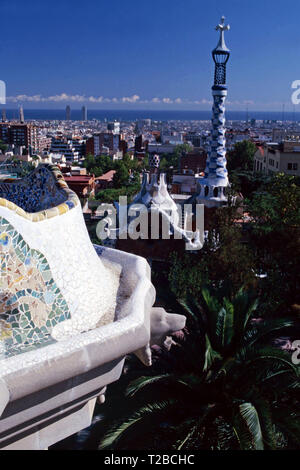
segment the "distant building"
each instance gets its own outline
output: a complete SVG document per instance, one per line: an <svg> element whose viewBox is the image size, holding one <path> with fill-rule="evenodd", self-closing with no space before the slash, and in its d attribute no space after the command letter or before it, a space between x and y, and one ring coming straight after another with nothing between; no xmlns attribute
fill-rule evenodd
<svg viewBox="0 0 300 470"><path fill-rule="evenodd" d="M174 133L172 134L161 134L161 138L162 144L168 144L179 145L183 143L183 136L182 134Z"/></svg>
<svg viewBox="0 0 300 470"><path fill-rule="evenodd" d="M64 178L68 185L70 189L74 191L80 199L84 199L95 194L95 179L94 175L90 175L72 174L73 172L64 174Z"/></svg>
<svg viewBox="0 0 300 470"><path fill-rule="evenodd" d="M279 143L285 140L295 140L299 139L300 135L300 132L298 131L293 130L293 131L283 128L273 128L272 133L272 142L276 142Z"/></svg>
<svg viewBox="0 0 300 470"><path fill-rule="evenodd" d="M143 136L142 134L138 136L135 139L135 152L142 152L143 148Z"/></svg>
<svg viewBox="0 0 300 470"><path fill-rule="evenodd" d="M271 175L275 173L282 172L291 175L300 176L300 139L298 140L287 140L280 143L274 142L270 142L260 146L254 156L254 171L261 172L265 174Z"/></svg>
<svg viewBox="0 0 300 470"><path fill-rule="evenodd" d="M41 135L37 136L37 147L36 149L37 153L43 153L41 152L46 151L50 150L52 142L52 141L51 137L48 137L44 135Z"/></svg>
<svg viewBox="0 0 300 470"><path fill-rule="evenodd" d="M66 121L70 121L71 119L71 109L69 105L67 105L66 108Z"/></svg>
<svg viewBox="0 0 300 470"><path fill-rule="evenodd" d="M88 107L84 106L82 108L82 121L87 121L87 108Z"/></svg>
<svg viewBox="0 0 300 470"><path fill-rule="evenodd" d="M173 194L180 195L190 195L195 193L197 188L197 179L195 175L192 170L184 170L182 173L178 174L174 174L172 180L172 188L171 192L173 196Z"/></svg>
<svg viewBox="0 0 300 470"><path fill-rule="evenodd" d="M149 142L147 150L149 154L153 153L155 154L157 153L161 155L164 154L170 154L174 153L176 146L175 144L162 144L156 143L158 144L150 143Z"/></svg>
<svg viewBox="0 0 300 470"><path fill-rule="evenodd" d="M115 170L111 170L99 177L95 178L96 184L96 192L101 190L109 188L113 186L113 178L116 172Z"/></svg>
<svg viewBox="0 0 300 470"><path fill-rule="evenodd" d="M128 149L128 144L126 140L122 139L123 140L120 140L119 144L119 148L120 150L123 154L124 155L127 153Z"/></svg>
<svg viewBox="0 0 300 470"><path fill-rule="evenodd" d="M115 122L108 123L107 126L107 130L113 132L115 134L120 134L120 122L115 121Z"/></svg>
<svg viewBox="0 0 300 470"><path fill-rule="evenodd" d="M64 155L65 158L67 162L71 162L78 161L79 157L79 153L74 146L72 141L68 140L54 139L52 139L51 148L51 153L55 153L59 154Z"/></svg>
<svg viewBox="0 0 300 470"><path fill-rule="evenodd" d="M24 123L25 121L24 117L24 113L23 106L20 106L19 111L19 119L21 123Z"/></svg>
<svg viewBox="0 0 300 470"><path fill-rule="evenodd" d="M204 150L200 149L198 150L194 150L193 152L189 152L181 156L180 161L180 169L182 173L185 170L192 170L193 173L198 174L202 172L204 172L206 164L207 154Z"/></svg>
<svg viewBox="0 0 300 470"><path fill-rule="evenodd" d="M0 122L0 140L7 145L11 145L20 147L24 147L30 151L30 153L38 151L38 136L37 127L31 125L18 123L4 122L6 123Z"/></svg>
<svg viewBox="0 0 300 470"><path fill-rule="evenodd" d="M104 147L108 148L110 153L118 152L120 145L120 134L115 134L111 132L102 133L96 134L92 137L87 140L86 145L86 155L91 154L97 156L102 154Z"/></svg>
<svg viewBox="0 0 300 470"><path fill-rule="evenodd" d="M185 134L184 139L186 142L190 142L194 147L201 147L202 143L202 140L201 135L198 134L194 132L190 132L190 133Z"/></svg>
<svg viewBox="0 0 300 470"><path fill-rule="evenodd" d="M72 147L76 150L74 151L78 152L79 157L81 157L85 156L86 152L86 140L84 139L73 139L71 140L72 144Z"/></svg>

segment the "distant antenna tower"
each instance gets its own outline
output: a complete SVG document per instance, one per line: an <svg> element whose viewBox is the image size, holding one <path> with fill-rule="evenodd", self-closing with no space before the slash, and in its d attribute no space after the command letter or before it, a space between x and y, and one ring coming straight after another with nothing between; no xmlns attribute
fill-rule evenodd
<svg viewBox="0 0 300 470"><path fill-rule="evenodd" d="M283 104L282 107L282 125L284 123L285 117L285 104Z"/></svg>
<svg viewBox="0 0 300 470"><path fill-rule="evenodd" d="M21 123L24 123L24 112L22 104L19 109L19 119Z"/></svg>
<svg viewBox="0 0 300 470"><path fill-rule="evenodd" d="M249 121L249 109L247 104L246 109L246 123L250 122Z"/></svg>
<svg viewBox="0 0 300 470"><path fill-rule="evenodd" d="M295 105L293 105L293 123L294 127L293 125L294 129L296 126L296 122L295 109Z"/></svg>
<svg viewBox="0 0 300 470"><path fill-rule="evenodd" d="M2 109L2 122L6 122L7 121L6 110L4 109Z"/></svg>
<svg viewBox="0 0 300 470"><path fill-rule="evenodd" d="M66 108L66 121L70 121L71 119L71 109L69 105L67 105Z"/></svg>

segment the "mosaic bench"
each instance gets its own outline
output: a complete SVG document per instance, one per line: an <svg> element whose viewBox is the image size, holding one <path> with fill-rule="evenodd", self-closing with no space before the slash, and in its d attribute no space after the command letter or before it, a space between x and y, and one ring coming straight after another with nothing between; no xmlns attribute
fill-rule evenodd
<svg viewBox="0 0 300 470"><path fill-rule="evenodd" d="M151 344L164 344L167 335L182 328L185 322L184 317L166 314L162 309L153 309L155 291L150 280L150 268L145 259L115 250L93 246L90 241L78 198L67 186L58 168L48 165L41 165L23 180L0 183L0 448L42 449L89 425L96 396L103 396L105 387L120 376L126 354L134 352L147 365L151 364Z"/></svg>

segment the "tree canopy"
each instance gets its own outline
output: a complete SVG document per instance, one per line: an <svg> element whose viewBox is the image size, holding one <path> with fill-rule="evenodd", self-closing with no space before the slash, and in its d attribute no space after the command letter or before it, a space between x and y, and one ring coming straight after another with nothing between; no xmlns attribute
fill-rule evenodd
<svg viewBox="0 0 300 470"><path fill-rule="evenodd" d="M253 167L254 155L257 150L256 146L253 142L246 140L236 143L233 150L227 152L227 167L230 172L234 170L244 170L248 171L248 170L252 171Z"/></svg>

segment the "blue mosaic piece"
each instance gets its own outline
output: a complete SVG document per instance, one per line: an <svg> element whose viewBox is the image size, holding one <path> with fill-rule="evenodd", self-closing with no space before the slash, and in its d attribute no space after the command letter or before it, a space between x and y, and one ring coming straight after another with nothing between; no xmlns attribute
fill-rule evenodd
<svg viewBox="0 0 300 470"><path fill-rule="evenodd" d="M66 200L66 194L58 187L54 176L50 170L45 166L41 166L21 180L16 180L16 182L0 183L0 197L8 200L20 207L26 212L33 213L48 209L57 206L62 203L67 202L70 208L74 208L74 203L67 201Z"/></svg>

